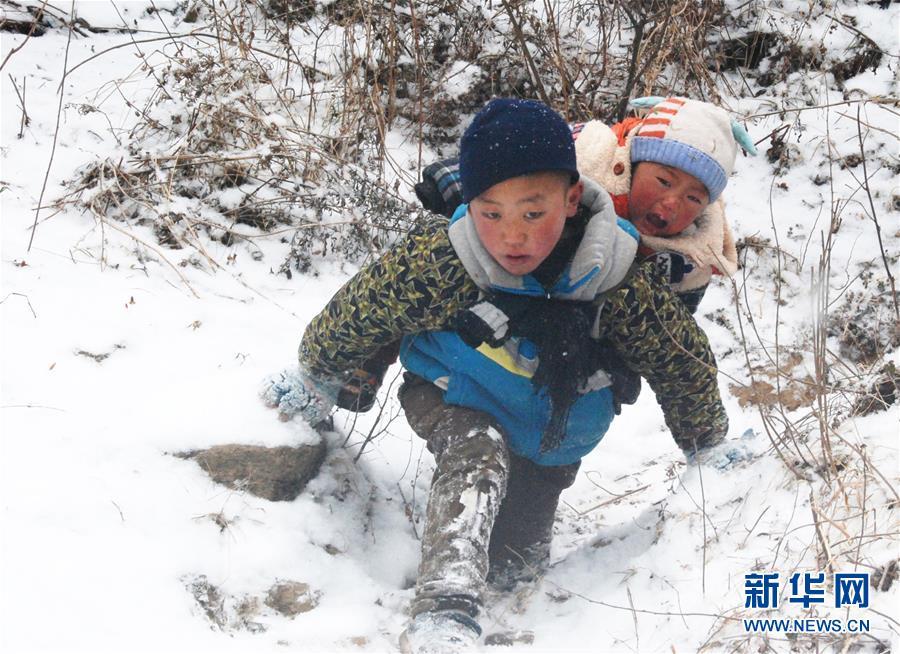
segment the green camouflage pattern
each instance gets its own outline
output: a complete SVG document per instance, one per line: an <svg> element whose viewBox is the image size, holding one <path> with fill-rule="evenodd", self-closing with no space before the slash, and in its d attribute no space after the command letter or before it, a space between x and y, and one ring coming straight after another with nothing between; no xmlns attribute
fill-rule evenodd
<svg viewBox="0 0 900 654"><path fill-rule="evenodd" d="M479 291L455 253L447 234L448 219L429 215L400 242L346 283L306 329L300 348L300 363L313 377L340 383L347 380L355 369L382 348L408 334L452 329L456 314L479 301ZM640 265L623 284L606 295L599 308L596 337L611 344L626 363L648 381L664 411L666 423L679 446L687 453L713 445L723 439L729 423L718 391L716 362L706 336L679 298L657 274L652 261Z"/></svg>
<svg viewBox="0 0 900 654"><path fill-rule="evenodd" d="M428 215L404 239L378 259L361 270L338 291L322 312L311 321L302 339L299 356L301 365L317 377L346 380L355 368L373 356L381 347L393 343L408 334L449 329L452 319L458 312L478 302L479 291L461 264L449 240L447 230L449 221L442 216Z"/></svg>
<svg viewBox="0 0 900 654"><path fill-rule="evenodd" d="M689 310L664 279L658 276L653 261L641 265L625 284L608 295L599 312L597 326L600 338L608 341L620 355L626 364L648 381L664 413L665 421L678 445L686 452L709 447L721 441L727 432L728 420L718 389L716 362L705 333L695 321Z"/></svg>

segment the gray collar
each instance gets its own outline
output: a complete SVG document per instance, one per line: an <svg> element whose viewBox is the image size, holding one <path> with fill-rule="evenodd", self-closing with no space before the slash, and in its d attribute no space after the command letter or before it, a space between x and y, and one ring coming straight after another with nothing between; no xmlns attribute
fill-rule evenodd
<svg viewBox="0 0 900 654"><path fill-rule="evenodd" d="M620 283L628 272L638 250L638 233L630 224L616 216L609 194L591 180L582 177L584 188L581 204L589 209L591 215L586 225L584 235L571 261L566 267L561 278L550 291L551 296L563 299L589 301ZM507 272L488 252L478 237L471 214L467 213L448 228L450 241L467 272L479 288L531 295L544 295L548 292L531 275L519 276Z"/></svg>

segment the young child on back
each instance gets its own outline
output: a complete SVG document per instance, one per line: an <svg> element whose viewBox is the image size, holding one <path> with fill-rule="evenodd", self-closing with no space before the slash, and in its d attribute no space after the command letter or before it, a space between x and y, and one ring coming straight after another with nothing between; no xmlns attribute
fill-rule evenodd
<svg viewBox="0 0 900 654"><path fill-rule="evenodd" d="M628 219L641 233L640 256L655 259L660 270L691 311L695 312L713 273L733 275L737 268L737 255L733 236L726 220L721 195L733 170L738 145L753 155L755 150L747 135L729 116L726 111L709 103L679 97L634 99L632 106L650 110L645 116L629 118L610 127L597 120L573 126L580 171L600 184L612 197L617 214Z"/></svg>
<svg viewBox="0 0 900 654"><path fill-rule="evenodd" d="M465 208L451 221L435 215L424 221L388 252L354 276L310 323L301 342L298 365L270 379L262 396L285 417L298 415L314 426L329 415L339 392L358 367L384 347L401 339L400 358L407 371L399 395L407 420L434 455L436 466L429 494L418 577L408 627L401 640L408 652L456 652L474 643L481 632L477 621L487 580L503 584L547 562L554 516L561 491L572 484L581 459L601 441L615 415L601 340L651 384L673 437L691 461L714 460L726 447L727 418L718 393L715 361L705 336L681 301L658 278L653 263L633 267L639 237L632 225L616 216L609 194L592 181L580 178L570 129L560 115L538 101L500 99L490 102L473 118L460 143L460 180Z"/></svg>

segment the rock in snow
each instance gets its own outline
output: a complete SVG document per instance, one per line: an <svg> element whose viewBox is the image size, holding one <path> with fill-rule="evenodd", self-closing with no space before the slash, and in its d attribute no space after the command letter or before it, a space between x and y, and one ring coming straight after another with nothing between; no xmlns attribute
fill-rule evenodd
<svg viewBox="0 0 900 654"><path fill-rule="evenodd" d="M312 445L270 447L234 444L216 446L206 449L176 454L179 458L192 459L215 481L232 489L243 490L259 497L273 501L290 501L296 498L318 471L324 458L326 447L323 439Z"/></svg>

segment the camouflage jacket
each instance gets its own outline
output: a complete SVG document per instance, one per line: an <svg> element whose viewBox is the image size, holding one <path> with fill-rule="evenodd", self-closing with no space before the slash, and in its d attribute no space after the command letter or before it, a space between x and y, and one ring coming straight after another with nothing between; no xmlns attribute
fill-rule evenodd
<svg viewBox="0 0 900 654"><path fill-rule="evenodd" d="M456 314L480 301L480 291L468 274L448 238L448 219L431 215L414 228L403 240L348 281L307 327L299 349L300 365L308 374L335 393L356 367L374 355L380 348L407 335L433 331L452 331ZM683 304L656 273L652 262L642 265L619 287L607 294L599 309L595 328L600 338L612 344L625 363L647 380L663 410L666 422L677 444L687 452L713 445L723 439L729 423L718 392L716 363L706 337Z"/></svg>

